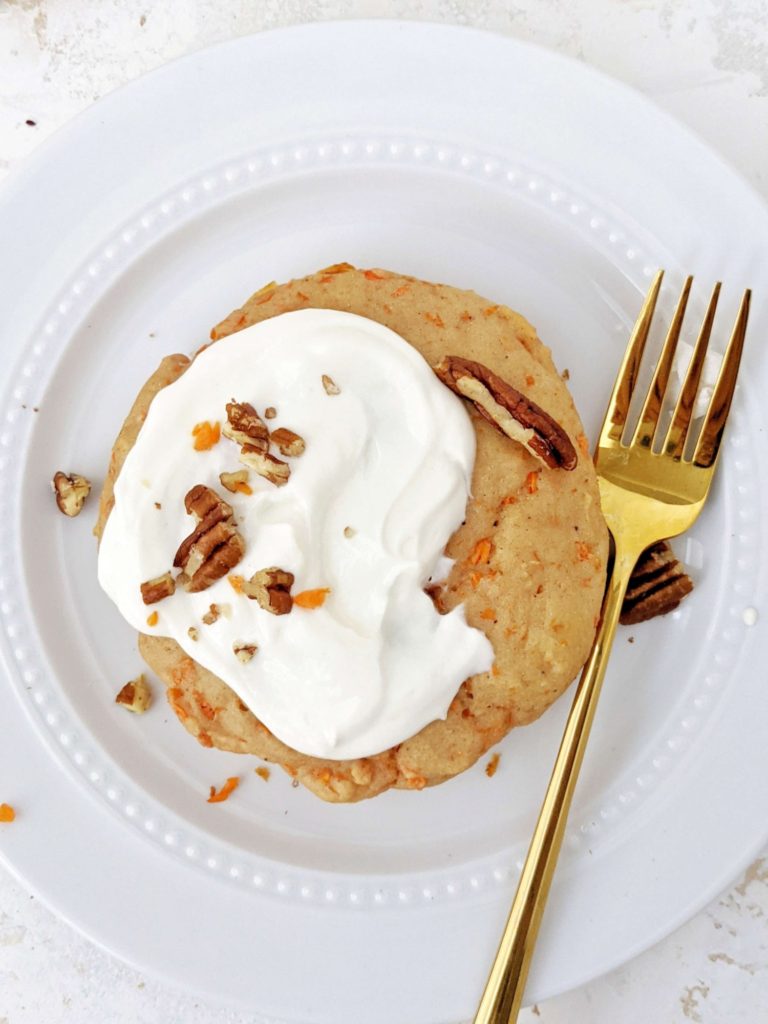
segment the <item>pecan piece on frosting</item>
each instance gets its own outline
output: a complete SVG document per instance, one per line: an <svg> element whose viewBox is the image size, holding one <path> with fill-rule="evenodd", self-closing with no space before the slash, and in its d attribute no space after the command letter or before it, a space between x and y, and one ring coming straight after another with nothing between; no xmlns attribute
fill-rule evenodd
<svg viewBox="0 0 768 1024"><path fill-rule="evenodd" d="M57 506L61 512L69 517L74 517L79 514L91 490L91 483L85 478L78 474L66 474L57 470L52 481Z"/></svg>
<svg viewBox="0 0 768 1024"><path fill-rule="evenodd" d="M642 554L633 571L621 611L620 622L626 625L636 624L672 611L693 590L693 582L684 570L666 540L650 547Z"/></svg>
<svg viewBox="0 0 768 1024"><path fill-rule="evenodd" d="M276 445L282 455L290 457L296 457L301 455L305 451L306 445L304 439L293 431L289 429L281 427L273 431L271 435L271 442Z"/></svg>
<svg viewBox="0 0 768 1024"><path fill-rule="evenodd" d="M245 547L243 539L234 526L232 507L211 489L203 485L196 485L185 495L185 509L196 518L197 524L191 534L183 540L174 558L174 566L183 570L179 580L188 592L201 592L231 571L243 557Z"/></svg>
<svg viewBox="0 0 768 1024"><path fill-rule="evenodd" d="M242 591L249 598L257 601L264 610L276 615L281 615L289 613L294 605L290 590L294 582L294 575L277 567L271 567L259 571L253 575L249 581L242 582Z"/></svg>
<svg viewBox="0 0 768 1024"><path fill-rule="evenodd" d="M266 453L269 448L269 430L253 406L248 403L236 402L234 399L226 405L227 420L222 429L224 436L242 446L249 446Z"/></svg>
<svg viewBox="0 0 768 1024"><path fill-rule="evenodd" d="M176 585L175 580L169 571L159 577L149 580L141 584L140 588L144 605L154 604L163 599L174 594Z"/></svg>
<svg viewBox="0 0 768 1024"><path fill-rule="evenodd" d="M472 402L480 414L500 431L524 446L531 454L550 468L574 469L578 460L577 453L566 432L548 413L480 363L455 356L447 356L434 368L437 375L451 390Z"/></svg>
<svg viewBox="0 0 768 1024"><path fill-rule="evenodd" d="M290 466L282 460L251 445L244 445L241 449L239 458L242 463L276 486L282 486L288 482L290 475Z"/></svg>

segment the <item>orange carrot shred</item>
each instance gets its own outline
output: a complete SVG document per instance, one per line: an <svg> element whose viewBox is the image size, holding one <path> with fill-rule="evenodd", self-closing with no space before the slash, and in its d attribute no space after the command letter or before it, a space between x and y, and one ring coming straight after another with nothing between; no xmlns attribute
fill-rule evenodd
<svg viewBox="0 0 768 1024"><path fill-rule="evenodd" d="M377 281L386 279L384 275L379 274L374 271L369 269L364 271L364 277L369 280L373 280Z"/></svg>
<svg viewBox="0 0 768 1024"><path fill-rule="evenodd" d="M500 759L500 753L494 753L485 767L485 773L489 778L493 777L496 773Z"/></svg>
<svg viewBox="0 0 768 1024"><path fill-rule="evenodd" d="M500 674L500 670L497 663L494 662L491 669L491 673L494 677L498 677Z"/></svg>
<svg viewBox="0 0 768 1024"><path fill-rule="evenodd" d="M577 554L579 561L584 561L588 560L592 552L591 546L581 541L577 541L576 544Z"/></svg>
<svg viewBox="0 0 768 1024"><path fill-rule="evenodd" d="M322 269L320 272L329 275L334 275L356 269L353 265L347 262L341 262Z"/></svg>
<svg viewBox="0 0 768 1024"><path fill-rule="evenodd" d="M146 622L148 626L152 627L157 624L159 619L159 615L157 611L153 611L147 618Z"/></svg>
<svg viewBox="0 0 768 1024"><path fill-rule="evenodd" d="M488 307L483 310L483 314L486 318L492 315L499 309L499 305L493 305Z"/></svg>
<svg viewBox="0 0 768 1024"><path fill-rule="evenodd" d="M477 571L473 571L470 575L470 583L473 588L477 588L477 587L483 578L483 574Z"/></svg>
<svg viewBox="0 0 768 1024"><path fill-rule="evenodd" d="M538 471L531 471L526 475L525 485L529 494L535 494L538 490L538 481L539 475Z"/></svg>
<svg viewBox="0 0 768 1024"><path fill-rule="evenodd" d="M5 823L10 823L14 821L16 816L14 808L10 805L6 803L0 803L0 822Z"/></svg>
<svg viewBox="0 0 768 1024"><path fill-rule="evenodd" d="M322 606L330 592L330 588L317 588L303 591L295 595L293 599L293 603L304 609L311 610Z"/></svg>
<svg viewBox="0 0 768 1024"><path fill-rule="evenodd" d="M493 550L493 542L488 538L483 538L478 540L469 556L468 561L471 565L487 564L490 560Z"/></svg>
<svg viewBox="0 0 768 1024"><path fill-rule="evenodd" d="M215 786L210 786L210 794L206 802L212 803L225 802L238 785L240 781L239 776L227 778L225 783L217 793Z"/></svg>
<svg viewBox="0 0 768 1024"><path fill-rule="evenodd" d="M391 293L391 297L400 298L410 290L410 284L407 283L402 285L397 288Z"/></svg>
<svg viewBox="0 0 768 1024"><path fill-rule="evenodd" d="M192 431L194 439L193 446L196 451L206 451L211 449L220 439L220 425L218 421L212 424L208 421L203 421L195 426Z"/></svg>
<svg viewBox="0 0 768 1024"><path fill-rule="evenodd" d="M425 312L423 315L426 320L430 323L437 327L442 328L445 326L444 322L441 316L437 313L433 313Z"/></svg>
<svg viewBox="0 0 768 1024"><path fill-rule="evenodd" d="M244 577L232 574L228 576L228 581L233 589L238 594L243 594Z"/></svg>
<svg viewBox="0 0 768 1024"><path fill-rule="evenodd" d="M486 608L480 612L480 618L486 620L494 620L496 614L493 608Z"/></svg>
<svg viewBox="0 0 768 1024"><path fill-rule="evenodd" d="M535 383L535 378L531 375L530 374L526 376L525 381L527 386L533 386Z"/></svg>
<svg viewBox="0 0 768 1024"><path fill-rule="evenodd" d="M266 782L270 779L270 769L264 766L260 766L253 770L256 774Z"/></svg>
<svg viewBox="0 0 768 1024"><path fill-rule="evenodd" d="M577 437L577 443L584 456L587 457L589 456L589 442L586 436L581 432Z"/></svg>

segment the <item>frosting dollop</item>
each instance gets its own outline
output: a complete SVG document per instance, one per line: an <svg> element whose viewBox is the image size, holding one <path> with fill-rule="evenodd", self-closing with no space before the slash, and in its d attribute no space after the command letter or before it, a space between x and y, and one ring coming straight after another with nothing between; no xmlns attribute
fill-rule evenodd
<svg viewBox="0 0 768 1024"><path fill-rule="evenodd" d="M104 530L98 561L99 582L135 629L172 637L192 658L224 680L279 739L306 755L339 759L370 756L407 739L433 720L443 718L463 679L491 668L494 652L485 634L467 625L462 605L441 616L423 588L448 573L445 544L465 516L475 454L474 430L460 400L439 382L422 356L398 334L373 320L341 311L308 308L267 319L213 345L199 354L180 378L157 394L115 484L115 503ZM247 579L259 570L275 566L294 574L293 594L327 587L324 603L314 609L295 606L289 614L273 615L234 589L225 577L198 594L182 589L148 609L141 599L140 584L168 571L179 544L195 525L184 509L184 497L196 483L211 487L233 507L235 523L245 542L245 554L234 572ZM253 494L224 491L218 476L241 469L238 445L224 437L207 451L194 450L192 430L199 421L225 422L227 401L251 403L262 415L269 406L277 410L269 428L287 427L305 439L306 451L292 459L289 483L278 487L251 471L248 482ZM244 664L233 651L238 644L256 645L257 653ZM207 625L202 621L213 602L220 609L217 620ZM156 609L158 623L149 629L146 617ZM330 377L337 387L328 391L322 377Z"/></svg>

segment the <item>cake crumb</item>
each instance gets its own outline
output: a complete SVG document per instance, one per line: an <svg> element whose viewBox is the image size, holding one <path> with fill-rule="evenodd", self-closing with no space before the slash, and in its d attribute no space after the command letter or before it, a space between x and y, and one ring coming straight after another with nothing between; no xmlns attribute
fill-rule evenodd
<svg viewBox="0 0 768 1024"><path fill-rule="evenodd" d="M490 778L496 774L501 755L498 753L494 753L486 765L485 770L486 775Z"/></svg>
<svg viewBox="0 0 768 1024"><path fill-rule="evenodd" d="M0 803L0 823L10 823L14 821L16 816L15 809L10 805L6 803Z"/></svg>
<svg viewBox="0 0 768 1024"><path fill-rule="evenodd" d="M266 782L268 782L270 777L270 769L264 766L260 766L255 769L255 773L262 779Z"/></svg>

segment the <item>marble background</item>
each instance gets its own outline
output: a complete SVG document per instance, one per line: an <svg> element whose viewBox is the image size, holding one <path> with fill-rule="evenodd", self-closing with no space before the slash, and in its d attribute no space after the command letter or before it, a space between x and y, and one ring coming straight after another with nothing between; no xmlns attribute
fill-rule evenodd
<svg viewBox="0 0 768 1024"><path fill-rule="evenodd" d="M233 36L304 21L350 17L397 17L468 24L499 31L573 56L633 85L698 132L768 199L768 0L394 0L343 0L329 3L311 0L0 0L0 179L51 132L108 91L181 54ZM520 1021L533 1024L768 1024L768 850L733 887L672 936L630 963L587 986L524 1011ZM260 1016L223 1009L165 987L114 960L69 929L0 869L0 1024L267 1024Z"/></svg>

